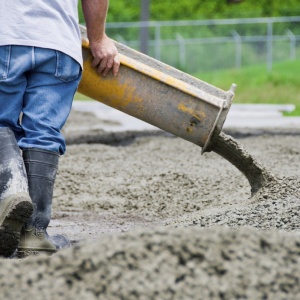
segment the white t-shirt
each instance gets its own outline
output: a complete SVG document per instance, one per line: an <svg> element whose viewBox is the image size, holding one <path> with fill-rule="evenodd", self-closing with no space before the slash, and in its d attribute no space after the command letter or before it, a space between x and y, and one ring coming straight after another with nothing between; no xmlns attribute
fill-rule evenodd
<svg viewBox="0 0 300 300"><path fill-rule="evenodd" d="M0 0L0 45L20 45L47 48L57 50L65 53L72 57L82 65L81 40L78 24L78 9L77 11L78 0Z"/></svg>

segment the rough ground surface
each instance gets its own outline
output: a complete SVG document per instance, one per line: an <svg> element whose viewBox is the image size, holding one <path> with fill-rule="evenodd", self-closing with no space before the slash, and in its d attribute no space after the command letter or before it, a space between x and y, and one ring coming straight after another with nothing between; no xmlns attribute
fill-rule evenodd
<svg viewBox="0 0 300 300"><path fill-rule="evenodd" d="M141 133L130 133L108 134L95 126L98 121L92 115L73 113L65 129L69 144L67 155L62 156L55 189L53 218L49 232L66 233L76 245L51 257L34 257L21 260L0 260L0 299L300 299L300 173L299 169L300 130L283 131L276 129L266 132L259 130L228 131L260 162L278 178L278 182L272 182L250 198L250 187L245 177L225 160L213 152L200 155L201 149L183 140L161 133L142 137ZM87 140L82 127L88 128L90 123L94 130L89 132ZM91 142L95 140L104 144L70 144L75 142Z"/></svg>

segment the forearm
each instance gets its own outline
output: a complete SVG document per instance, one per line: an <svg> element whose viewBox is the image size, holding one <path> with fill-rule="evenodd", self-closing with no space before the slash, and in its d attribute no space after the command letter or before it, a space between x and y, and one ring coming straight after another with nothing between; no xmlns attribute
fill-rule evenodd
<svg viewBox="0 0 300 300"><path fill-rule="evenodd" d="M82 0L82 8L86 24L88 38L89 38L90 43L92 43L100 41L105 35L105 26L109 0Z"/></svg>
<svg viewBox="0 0 300 300"><path fill-rule="evenodd" d="M105 26L109 0L81 0L84 17L86 22L87 34L89 41L90 48L93 58L92 67L96 68L98 73L106 76L111 68L115 77L119 70L120 62L118 56L118 52L113 40L107 37L105 33Z"/></svg>

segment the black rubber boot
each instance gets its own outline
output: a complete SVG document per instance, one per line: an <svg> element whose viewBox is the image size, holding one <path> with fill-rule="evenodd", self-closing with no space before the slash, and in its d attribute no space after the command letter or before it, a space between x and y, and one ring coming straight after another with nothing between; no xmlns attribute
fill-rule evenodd
<svg viewBox="0 0 300 300"><path fill-rule="evenodd" d="M49 253L53 253L60 249L65 248L70 246L70 242L65 236L61 235L49 236L46 230L49 224L51 217L52 199L53 195L54 183L57 171L60 154L40 149L32 148L23 151L23 157L27 173L30 197L31 197L33 203L34 209L33 213L29 221L23 229L22 228L20 243L18 248L19 256L27 256L31 254L37 254L41 252Z"/></svg>
<svg viewBox="0 0 300 300"><path fill-rule="evenodd" d="M18 246L20 238L20 232L22 227L29 219L32 213L33 208L28 191L28 183L22 157L13 132L10 128L0 128L0 255L2 256L9 257L14 253Z"/></svg>

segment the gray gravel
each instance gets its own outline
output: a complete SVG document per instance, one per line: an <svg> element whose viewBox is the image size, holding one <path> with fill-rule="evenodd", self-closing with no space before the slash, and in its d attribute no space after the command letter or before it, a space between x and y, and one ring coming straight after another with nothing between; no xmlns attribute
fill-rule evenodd
<svg viewBox="0 0 300 300"><path fill-rule="evenodd" d="M100 131L89 132L89 144L69 145L67 154L61 160L55 188L53 218L49 232L67 233L77 245L49 257L44 256L28 258L20 261L0 259L0 299L219 299L300 299L300 233L299 229L300 195L300 177L299 166L300 132L294 128L291 132L263 131L259 134L244 130L240 136L237 131L233 132L239 142L268 170L278 178L263 186L252 198L249 182L236 168L213 152L200 155L201 148L175 137L159 135L131 137L127 144L115 142L120 138L115 132L112 145L107 138L105 144L98 144L102 134L110 135ZM72 114L66 133L76 139L77 116ZM93 125L98 122L92 115L86 114L87 119L80 119L88 128L88 121Z"/></svg>

